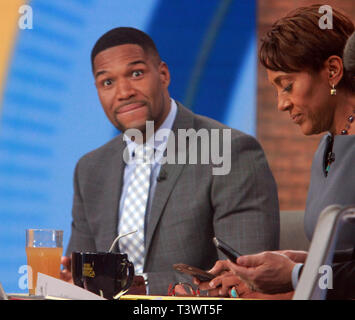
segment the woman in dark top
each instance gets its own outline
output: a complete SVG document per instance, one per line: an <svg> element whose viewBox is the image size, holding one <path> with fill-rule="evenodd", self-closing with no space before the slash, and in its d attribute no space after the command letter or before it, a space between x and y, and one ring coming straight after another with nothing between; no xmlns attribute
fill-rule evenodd
<svg viewBox="0 0 355 320"><path fill-rule="evenodd" d="M355 204L355 51L355 36L351 37L345 51L343 61L343 51L347 40L354 31L354 25L348 18L333 8L333 29L320 29L319 24L322 15L319 11L319 4L297 9L275 23L262 41L259 56L261 62L266 68L270 83L275 87L278 97L278 109L289 113L291 120L300 127L303 134L310 135L326 132L320 143L312 164L311 179L305 211L305 225L306 235L311 240L319 215L324 208L331 204L346 205ZM210 295L235 295L237 291L241 297L272 298L270 294L283 293L275 297L291 298L298 281L298 277L307 256L307 251L290 251L266 252L253 255L243 256L237 259L237 264L225 260L217 262L210 272L218 275L225 272L210 283L200 283L194 279L201 289L209 289ZM351 250L349 250L348 262L339 266L333 265L335 290L330 290L333 297L354 297L355 284L354 261L351 261ZM349 249L355 245L350 238L355 231L353 227L343 231L338 248ZM348 275L352 273L352 288L344 288L350 281L336 281L338 273ZM338 296L333 293L343 293Z"/></svg>
<svg viewBox="0 0 355 320"><path fill-rule="evenodd" d="M332 204L351 205L355 205L355 136L354 131L355 123L355 100L354 96L355 90L355 32L348 40L344 50L343 61L345 74L344 76L348 89L347 94L349 110L345 117L347 121L343 130L340 134L328 133L322 139L313 159L310 184L306 206L305 223L305 229L307 237L311 238L320 212L327 206ZM355 230L348 229L342 232L338 247L347 247L354 244L351 241L351 235Z"/></svg>

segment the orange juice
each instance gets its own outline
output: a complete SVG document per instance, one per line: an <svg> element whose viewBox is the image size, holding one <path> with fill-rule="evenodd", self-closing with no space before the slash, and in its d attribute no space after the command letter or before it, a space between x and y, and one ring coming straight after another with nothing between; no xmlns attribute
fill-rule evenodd
<svg viewBox="0 0 355 320"><path fill-rule="evenodd" d="M59 247L59 248L33 247L26 247L27 259L27 263L30 267L28 270L28 280L29 294L34 296L37 280L37 272L39 272L56 278L60 278L60 271L61 259L63 248Z"/></svg>

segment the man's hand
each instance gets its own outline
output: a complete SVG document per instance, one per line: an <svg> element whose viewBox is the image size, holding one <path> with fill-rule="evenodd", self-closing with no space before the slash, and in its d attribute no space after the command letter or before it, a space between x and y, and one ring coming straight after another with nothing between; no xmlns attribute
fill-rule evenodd
<svg viewBox="0 0 355 320"><path fill-rule="evenodd" d="M227 261L229 270L246 282L252 290L270 294L277 293L283 293L292 291L292 270L296 262L292 260L286 255L277 252L273 252L264 252L253 255L247 255L239 257L234 264L233 262Z"/></svg>
<svg viewBox="0 0 355 320"><path fill-rule="evenodd" d="M71 271L71 258L69 257L64 256L62 257L61 258L61 263L63 266L63 268L60 273L60 279L68 282L73 283L73 281Z"/></svg>
<svg viewBox="0 0 355 320"><path fill-rule="evenodd" d="M135 275L133 279L132 283L127 292L127 294L132 295L145 295L147 294L146 289L145 281L142 275Z"/></svg>

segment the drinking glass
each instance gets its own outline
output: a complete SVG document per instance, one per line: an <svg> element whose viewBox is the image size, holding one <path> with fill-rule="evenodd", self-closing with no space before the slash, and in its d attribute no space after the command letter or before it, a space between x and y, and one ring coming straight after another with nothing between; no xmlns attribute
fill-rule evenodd
<svg viewBox="0 0 355 320"><path fill-rule="evenodd" d="M28 271L28 279L29 295L35 295L37 280L37 274L38 272L60 279L60 272L61 258L63 250L63 230L43 229L26 229L26 248Z"/></svg>

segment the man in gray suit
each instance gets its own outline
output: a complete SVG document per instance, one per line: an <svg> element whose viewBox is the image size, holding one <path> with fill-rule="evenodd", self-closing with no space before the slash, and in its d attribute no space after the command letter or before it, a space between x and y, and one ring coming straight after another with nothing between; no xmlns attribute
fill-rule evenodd
<svg viewBox="0 0 355 320"><path fill-rule="evenodd" d="M108 32L97 41L91 55L93 72L100 101L107 116L114 126L123 132L105 145L87 154L80 159L75 170L72 232L66 255L61 261L67 269L63 271L63 278L69 279L70 255L72 251L107 251L117 235L128 229L125 221L140 231L125 238L127 243L120 242L115 250L128 253L139 273L143 273L147 280L150 294L166 294L169 284L181 280L171 267L176 263L184 263L204 269L210 268L220 256L213 244L212 238L216 236L244 254L278 249L279 237L279 211L276 185L261 147L254 138L208 118L196 115L169 96L170 74L166 63L161 60L154 44L147 34L132 28L117 28ZM138 166L134 161L136 147L147 144L153 140L155 159L149 168L149 185L144 206L144 216L134 222L129 221L141 209L135 209L127 216L127 207L140 197L132 192L132 185L137 181L136 170ZM202 132L211 137L215 131L230 133L225 136L219 135L217 149L210 139L207 150L226 153L229 166L225 172L216 173L215 163L203 161L204 155L201 151L206 144L198 134ZM196 157L197 162L160 162L172 149L179 160ZM142 141L138 141L129 134L134 129L142 133ZM171 132L167 140L157 138L163 130ZM143 234L143 245L133 244L139 233ZM147 121L154 121L153 134L147 132ZM186 143L176 140L185 132ZM131 162L124 159L125 154Z"/></svg>

